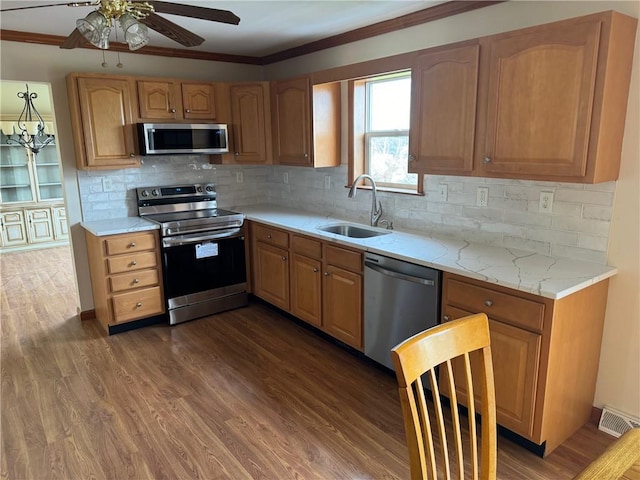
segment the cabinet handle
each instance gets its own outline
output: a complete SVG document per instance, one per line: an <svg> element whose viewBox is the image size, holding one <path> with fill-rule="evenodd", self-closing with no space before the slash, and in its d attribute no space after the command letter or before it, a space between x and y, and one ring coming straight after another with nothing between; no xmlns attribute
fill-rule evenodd
<svg viewBox="0 0 640 480"><path fill-rule="evenodd" d="M491 300L485 300L484 303L485 306L490 307L493 305L493 301Z"/></svg>
<svg viewBox="0 0 640 480"><path fill-rule="evenodd" d="M287 257L286 256L282 256L282 260L285 261L287 260Z"/></svg>
<svg viewBox="0 0 640 480"><path fill-rule="evenodd" d="M190 109L186 109L186 111L185 109L186 113L190 113Z"/></svg>
<svg viewBox="0 0 640 480"><path fill-rule="evenodd" d="M318 268L313 268L313 272L316 273L319 271Z"/></svg>
<svg viewBox="0 0 640 480"><path fill-rule="evenodd" d="M132 283L134 284L138 284L139 283L139 279L135 278Z"/></svg>
<svg viewBox="0 0 640 480"><path fill-rule="evenodd" d="M490 163L493 160L488 156L484 156L483 159L483 163L486 164Z"/></svg>
<svg viewBox="0 0 640 480"><path fill-rule="evenodd" d="M129 246L130 248L134 248L136 247L136 243L135 242L131 242Z"/></svg>
<svg viewBox="0 0 640 480"><path fill-rule="evenodd" d="M450 320L450 316L449 315L445 315L444 314L443 319L445 322Z"/></svg>
<svg viewBox="0 0 640 480"><path fill-rule="evenodd" d="M137 308L143 307L142 306L143 304L141 302L137 302L136 307Z"/></svg>
<svg viewBox="0 0 640 480"><path fill-rule="evenodd" d="M134 153L130 153L129 155L131 158L135 157L135 154Z"/></svg>
<svg viewBox="0 0 640 480"><path fill-rule="evenodd" d="M239 152L235 152L235 156L239 156Z"/></svg>
<svg viewBox="0 0 640 480"><path fill-rule="evenodd" d="M175 108L171 108L170 111L171 113L175 113L176 111L176 109Z"/></svg>
<svg viewBox="0 0 640 480"><path fill-rule="evenodd" d="M408 161L410 162L414 162L416 158L415 155L409 155L408 157Z"/></svg>
<svg viewBox="0 0 640 480"><path fill-rule="evenodd" d="M308 154L306 153L304 153L304 157L307 158L308 156Z"/></svg>
<svg viewBox="0 0 640 480"><path fill-rule="evenodd" d="M328 272L324 272L324 276L327 277L329 276L329 273Z"/></svg>
<svg viewBox="0 0 640 480"><path fill-rule="evenodd" d="M270 234L268 234L267 237L267 239L272 239L272 235Z"/></svg>
<svg viewBox="0 0 640 480"><path fill-rule="evenodd" d="M137 261L134 260L131 262L131 266L135 266L137 265Z"/></svg>

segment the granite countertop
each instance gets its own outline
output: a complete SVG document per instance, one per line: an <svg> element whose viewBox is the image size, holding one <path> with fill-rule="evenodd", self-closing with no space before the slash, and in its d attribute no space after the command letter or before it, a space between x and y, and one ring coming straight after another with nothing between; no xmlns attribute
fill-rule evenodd
<svg viewBox="0 0 640 480"><path fill-rule="evenodd" d="M154 230L159 229L159 225L139 217L121 217L123 218L95 221L82 222L81 226L91 233L96 236L103 236L137 232L142 231Z"/></svg>
<svg viewBox="0 0 640 480"><path fill-rule="evenodd" d="M617 268L593 263L549 256L529 251L472 243L464 240L403 230L393 230L391 234L367 238L352 238L320 231L318 227L338 223L356 224L339 218L293 209L267 205L239 207L235 209L245 214L246 218L340 244L457 274L553 299L562 298L616 274Z"/></svg>

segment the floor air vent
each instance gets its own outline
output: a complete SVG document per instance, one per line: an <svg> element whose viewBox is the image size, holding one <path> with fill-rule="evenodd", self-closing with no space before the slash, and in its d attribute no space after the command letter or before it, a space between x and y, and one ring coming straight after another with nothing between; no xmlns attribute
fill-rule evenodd
<svg viewBox="0 0 640 480"><path fill-rule="evenodd" d="M628 415L605 406L602 412L598 427L602 431L614 436L619 437L627 431L631 429L640 427L640 419L635 419Z"/></svg>

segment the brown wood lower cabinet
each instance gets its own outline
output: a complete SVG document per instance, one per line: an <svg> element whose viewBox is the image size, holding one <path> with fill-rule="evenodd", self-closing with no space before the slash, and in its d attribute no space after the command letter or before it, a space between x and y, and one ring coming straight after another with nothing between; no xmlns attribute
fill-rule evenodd
<svg viewBox="0 0 640 480"><path fill-rule="evenodd" d="M333 245L317 239L250 221L251 255L251 266L253 282L253 293L257 296L322 330L339 340L357 349L362 349L363 295L362 252Z"/></svg>
<svg viewBox="0 0 640 480"><path fill-rule="evenodd" d="M96 236L86 231L86 236L96 316L100 322L109 333L113 333L114 326L159 315L165 313L158 232L154 231L103 236Z"/></svg>
<svg viewBox="0 0 640 480"><path fill-rule="evenodd" d="M449 321L472 313L485 312L489 317L496 396L496 415L498 423L539 446L539 453L547 455L589 420L594 396L608 284L605 280L558 300L554 300L456 275L445 273L443 279L442 321ZM456 385L457 401L467 404L462 377ZM460 365L454 364L454 376L460 375Z"/></svg>

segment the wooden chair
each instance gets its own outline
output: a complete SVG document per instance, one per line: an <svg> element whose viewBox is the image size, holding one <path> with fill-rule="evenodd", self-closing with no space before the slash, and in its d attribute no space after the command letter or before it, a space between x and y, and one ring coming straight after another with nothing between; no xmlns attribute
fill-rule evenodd
<svg viewBox="0 0 640 480"><path fill-rule="evenodd" d="M439 479L432 426L434 416L441 449L439 453L442 465L441 475L447 480L451 478L452 465L449 459L450 455L456 459L458 478L465 479L465 467L470 463L471 479L496 479L497 433L495 411L495 395L488 320L486 314L476 314L433 327L406 340L392 349L391 354L397 377L409 451L411 479ZM457 384L466 386L467 398L479 400L481 419L481 434L479 442L477 435L475 401L468 402L468 433L461 428L457 405L457 397L454 385L454 370L464 382ZM451 427L446 423L441 401L436 369L439 368L442 391L448 392L451 404ZM433 396L433 406L428 409L422 378L429 379ZM453 446L448 439L446 429L452 434ZM457 367L452 369L452 359L457 358ZM478 459L478 443L481 445L481 455ZM467 452L469 458L466 463L463 452ZM473 380L480 384L475 390ZM473 363L473 379L470 371Z"/></svg>

